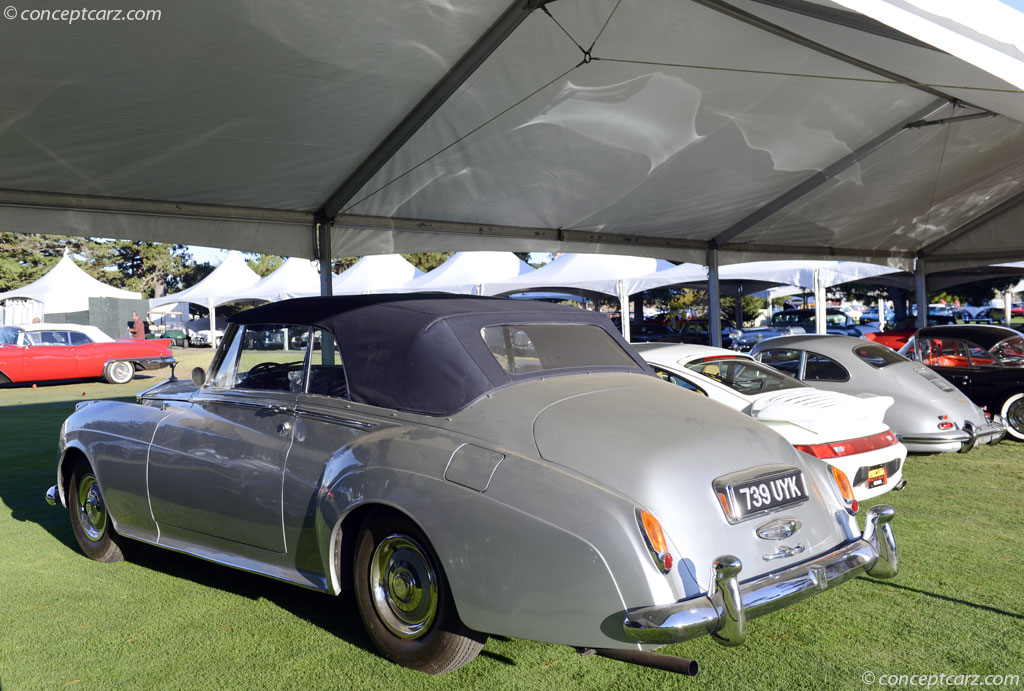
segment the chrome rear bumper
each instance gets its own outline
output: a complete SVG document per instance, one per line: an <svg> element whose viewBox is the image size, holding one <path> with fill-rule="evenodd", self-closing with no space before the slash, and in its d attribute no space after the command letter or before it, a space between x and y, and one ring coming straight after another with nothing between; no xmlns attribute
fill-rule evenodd
<svg viewBox="0 0 1024 691"><path fill-rule="evenodd" d="M741 584L738 578L742 565L738 558L728 555L717 558L713 565L715 580L708 594L667 605L628 609L623 627L628 636L642 643L655 644L677 643L710 634L723 645L742 645L746 639L746 621L794 604L828 588L865 573L876 578L891 578L898 572L898 553L890 522L895 512L891 506L877 505L867 511L865 528L861 539L847 544L830 553Z"/></svg>
<svg viewBox="0 0 1024 691"><path fill-rule="evenodd" d="M967 453L977 446L984 444L997 444L1002 440L1006 433L1005 425L999 416L994 416L992 421L977 425L970 421L966 421L963 428L932 433L898 435L899 439L910 451L919 452L940 452L957 450L961 453Z"/></svg>

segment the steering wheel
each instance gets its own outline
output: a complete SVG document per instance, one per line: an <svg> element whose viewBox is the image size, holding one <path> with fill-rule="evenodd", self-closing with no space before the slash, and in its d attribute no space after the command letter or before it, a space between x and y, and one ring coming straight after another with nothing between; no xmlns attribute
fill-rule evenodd
<svg viewBox="0 0 1024 691"><path fill-rule="evenodd" d="M280 379L284 379L291 367L294 363L285 363L263 362L257 364L248 371L243 379L238 384L245 388L255 388L266 387Z"/></svg>

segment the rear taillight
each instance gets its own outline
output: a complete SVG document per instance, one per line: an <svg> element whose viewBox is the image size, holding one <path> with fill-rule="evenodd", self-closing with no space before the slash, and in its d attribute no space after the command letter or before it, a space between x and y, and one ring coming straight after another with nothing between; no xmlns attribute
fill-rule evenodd
<svg viewBox="0 0 1024 691"><path fill-rule="evenodd" d="M820 459L830 459L872 451L896 444L897 440L895 436L890 430L880 433L864 437L820 444L804 445L794 445L797 450L803 452Z"/></svg>
<svg viewBox="0 0 1024 691"><path fill-rule="evenodd" d="M637 509L638 523L652 557L662 573L667 573L672 569L673 558L668 549L667 539L660 523L657 518L647 511Z"/></svg>
<svg viewBox="0 0 1024 691"><path fill-rule="evenodd" d="M854 516L859 510L859 504L854 495L852 485L846 474L841 470L833 466L828 467L836 484L846 504L846 509Z"/></svg>

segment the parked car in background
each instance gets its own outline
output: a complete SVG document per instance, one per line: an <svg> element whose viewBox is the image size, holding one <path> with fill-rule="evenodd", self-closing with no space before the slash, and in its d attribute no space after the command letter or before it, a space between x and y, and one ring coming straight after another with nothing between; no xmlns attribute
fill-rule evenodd
<svg viewBox="0 0 1024 691"><path fill-rule="evenodd" d="M877 328L880 322L879 317L879 313L877 305L869 308L862 312L858 321L860 325L868 326L873 325ZM894 320L895 314L891 308L886 307L884 312L886 324L890 324Z"/></svg>
<svg viewBox="0 0 1024 691"><path fill-rule="evenodd" d="M916 316L908 316L891 323L891 329L887 327L885 331L865 334L864 338L871 340L898 351L913 335L917 328ZM956 324L956 318L949 315L940 315L934 316L930 315L927 320L929 326Z"/></svg>
<svg viewBox="0 0 1024 691"><path fill-rule="evenodd" d="M816 329L815 309L790 309L774 313L766 327L746 328L733 331L730 335L732 349L745 352L761 341L780 336L802 333L814 333ZM871 327L861 326L840 310L828 308L826 312L826 332L843 335L860 336L871 331Z"/></svg>
<svg viewBox="0 0 1024 691"><path fill-rule="evenodd" d="M750 352L755 358L817 388L853 395L869 394L891 397L896 403L886 410L884 420L909 451L931 453L955 451L967 452L979 444L998 443L1005 434L1005 425L997 415L993 420L947 380L920 364L911 361L885 346L855 338L830 335L803 335L784 337L760 344Z"/></svg>
<svg viewBox="0 0 1024 691"><path fill-rule="evenodd" d="M630 342L679 342L682 336L677 332L663 324L645 321L646 322L630 322Z"/></svg>
<svg viewBox="0 0 1024 691"><path fill-rule="evenodd" d="M903 355L922 363L948 380L964 393L975 403L994 415L998 415L1005 421L1008 434L1018 440L1024 440L1024 337L1019 331L995 325L957 325L928 327L918 330L899 352Z"/></svg>
<svg viewBox="0 0 1024 691"><path fill-rule="evenodd" d="M101 377L109 383L119 384L131 381L137 370L149 370L167 367L175 361L169 349L170 339L112 339L96 327L87 325L34 323L29 325L0 327L0 384L37 382Z"/></svg>
<svg viewBox="0 0 1024 691"><path fill-rule="evenodd" d="M678 327L679 332L682 336L678 342L700 345L711 345L709 324L710 320L706 318L695 318L681 322ZM728 343L730 335L736 329L735 322L722 318L720 322L722 330L722 343Z"/></svg>
<svg viewBox="0 0 1024 691"><path fill-rule="evenodd" d="M746 640L745 620L788 606L862 573L890 578L899 568L889 506L871 507L863 534L856 521L857 503L847 476L801 454L767 426L659 380L603 315L554 305L499 299L422 294L307 298L272 303L234 315L208 372L197 370L193 384L174 380L141 393L138 404L110 400L82 403L61 428L56 484L47 492L48 503L68 506L74 537L85 554L102 562L120 559L132 540L147 542L332 594L351 588L369 638L387 659L429 673L450 672L474 659L488 634L536 639L613 654L623 650L646 665L667 658L640 650L711 634L729 646ZM306 344L321 343L319 351L262 350L246 346L279 329L307 332Z"/></svg>
<svg viewBox="0 0 1024 691"><path fill-rule="evenodd" d="M865 501L901 485L903 464L908 452L884 422L883 416L894 400L887 396L857 397L817 390L775 369L732 351L704 346L643 344L636 348L662 378L751 416L780 433L797 449L843 471L852 481L854 494L858 501Z"/></svg>

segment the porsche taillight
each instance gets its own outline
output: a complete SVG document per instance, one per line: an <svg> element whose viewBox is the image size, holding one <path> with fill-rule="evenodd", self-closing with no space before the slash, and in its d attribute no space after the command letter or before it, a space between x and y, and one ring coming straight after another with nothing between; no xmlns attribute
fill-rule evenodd
<svg viewBox="0 0 1024 691"><path fill-rule="evenodd" d="M898 443L895 434L888 429L884 432L863 437L828 443L805 445L794 445L797 450L803 452L820 459L828 459L863 453L887 447Z"/></svg>

